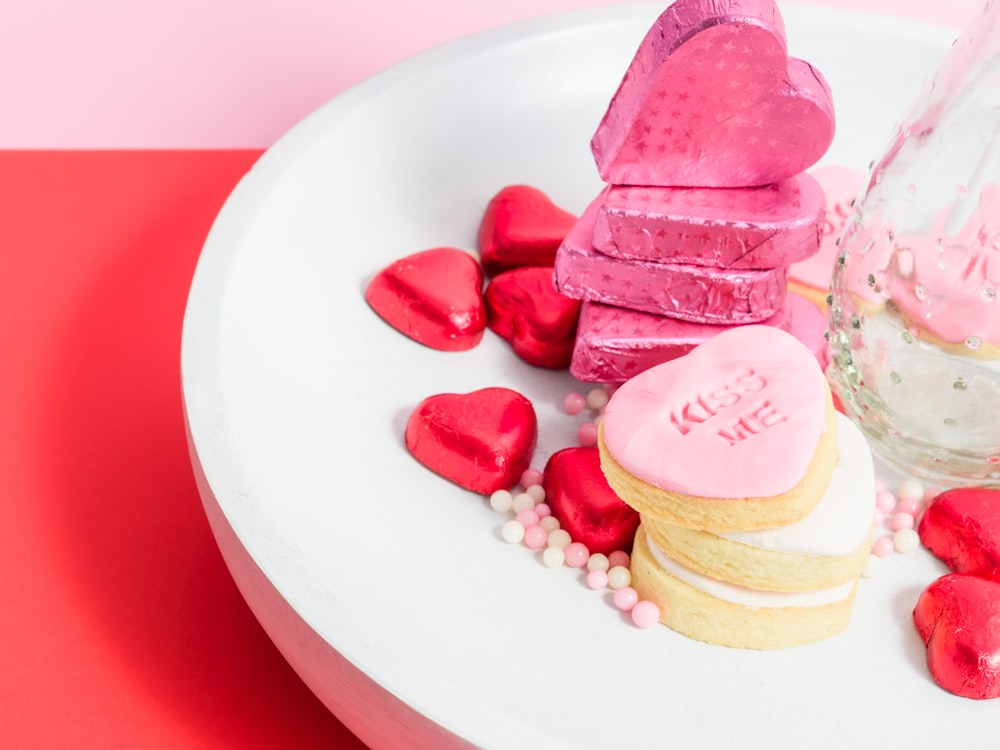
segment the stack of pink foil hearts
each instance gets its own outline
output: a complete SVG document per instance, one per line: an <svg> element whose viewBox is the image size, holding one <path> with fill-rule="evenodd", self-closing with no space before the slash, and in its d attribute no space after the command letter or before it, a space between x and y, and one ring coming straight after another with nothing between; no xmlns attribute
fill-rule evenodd
<svg viewBox="0 0 1000 750"><path fill-rule="evenodd" d="M783 21L773 0L678 0L660 15L642 42L590 144L605 187L566 236L555 257L555 285L561 293L583 301L570 371L581 381L620 383L652 365L680 356L725 327L761 322L791 331L821 358L825 320L815 305L787 292L788 266L814 255L819 247L826 200L822 187L805 171L823 155L832 141L835 125L830 91L820 73L807 63L788 56Z"/></svg>

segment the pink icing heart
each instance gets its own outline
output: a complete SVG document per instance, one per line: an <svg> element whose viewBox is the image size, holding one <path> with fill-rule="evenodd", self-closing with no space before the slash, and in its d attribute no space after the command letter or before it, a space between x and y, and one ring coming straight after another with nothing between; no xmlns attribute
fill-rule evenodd
<svg viewBox="0 0 1000 750"><path fill-rule="evenodd" d="M770 326L750 325L723 331L686 355L647 370L623 384L610 399L601 425L607 451L624 469L648 483L667 490L700 497L723 498L772 497L789 491L804 478L822 434L827 427L827 385L814 355L790 334Z"/></svg>
<svg viewBox="0 0 1000 750"><path fill-rule="evenodd" d="M830 91L821 74L806 62L787 56L783 19L772 0L677 0L657 20L641 44L590 144L603 180L612 184L690 187L743 187L774 183L804 171L823 155L833 139L835 124Z"/></svg>

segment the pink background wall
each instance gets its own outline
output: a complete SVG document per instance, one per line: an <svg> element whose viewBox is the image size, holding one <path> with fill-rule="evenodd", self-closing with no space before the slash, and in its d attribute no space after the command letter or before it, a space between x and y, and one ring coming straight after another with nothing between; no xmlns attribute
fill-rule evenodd
<svg viewBox="0 0 1000 750"><path fill-rule="evenodd" d="M23 0L5 3L0 22L0 148L211 147L266 147L290 126L337 93L392 64L435 45L503 23L572 9L625 3L621 0L426 0L417 3L394 0L176 0L170 3L123 0ZM959 29L983 0L800 0L802 5L834 5L908 17Z"/></svg>

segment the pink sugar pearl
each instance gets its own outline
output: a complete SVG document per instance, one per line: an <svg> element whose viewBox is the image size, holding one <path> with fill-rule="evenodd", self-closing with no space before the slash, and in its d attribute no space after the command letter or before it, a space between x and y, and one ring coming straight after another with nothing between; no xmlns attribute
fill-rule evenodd
<svg viewBox="0 0 1000 750"><path fill-rule="evenodd" d="M565 563L568 567L575 568L581 568L585 566L589 558L589 550L583 543L577 542L572 542L565 550Z"/></svg>
<svg viewBox="0 0 1000 750"><path fill-rule="evenodd" d="M539 514L533 509L525 509L520 511L516 514L515 519L527 528L538 525L540 520Z"/></svg>
<svg viewBox="0 0 1000 750"><path fill-rule="evenodd" d="M898 512L892 515L890 523L890 528L894 531L899 531L903 529L912 529L915 524L914 518L911 514L903 512Z"/></svg>
<svg viewBox="0 0 1000 750"><path fill-rule="evenodd" d="M885 520L885 513L880 509L876 508L873 514L873 526L878 526L882 524Z"/></svg>
<svg viewBox="0 0 1000 750"><path fill-rule="evenodd" d="M610 553L608 556L609 567L614 567L619 566L628 568L630 561L630 557L628 553L623 550L617 550Z"/></svg>
<svg viewBox="0 0 1000 750"><path fill-rule="evenodd" d="M892 492L885 490L876 493L876 507L886 513L890 513L896 508L896 499Z"/></svg>
<svg viewBox="0 0 1000 750"><path fill-rule="evenodd" d="M522 487L526 488L543 484L543 473L537 469L529 468L523 472L520 481Z"/></svg>
<svg viewBox="0 0 1000 750"><path fill-rule="evenodd" d="M563 407L566 413L570 415L579 415L586 407L587 403L584 395L577 392L571 392L564 397Z"/></svg>
<svg viewBox="0 0 1000 750"><path fill-rule="evenodd" d="M873 543L872 548L872 554L878 557L884 557L893 553L894 549L894 544L892 538L885 536L877 538Z"/></svg>
<svg viewBox="0 0 1000 750"><path fill-rule="evenodd" d="M613 602L615 607L620 610L626 612L630 611L638 601L638 594L632 587L628 586L616 590L613 595Z"/></svg>
<svg viewBox="0 0 1000 750"><path fill-rule="evenodd" d="M546 503L542 502L535 506L533 510L537 514L539 518L544 518L552 515L552 511L550 506Z"/></svg>
<svg viewBox="0 0 1000 750"><path fill-rule="evenodd" d="M897 512L906 513L914 517L918 515L922 506L921 500L913 498L901 498L897 506Z"/></svg>
<svg viewBox="0 0 1000 750"><path fill-rule="evenodd" d="M592 570L588 572L586 579L588 587L594 590L598 590L606 588L608 584L608 577L607 572L600 570Z"/></svg>
<svg viewBox="0 0 1000 750"><path fill-rule="evenodd" d="M545 529L538 525L533 525L525 528L524 539L524 544L530 549L541 549L547 546L548 533Z"/></svg>
<svg viewBox="0 0 1000 750"><path fill-rule="evenodd" d="M597 445L597 426L592 422L585 422L578 427L577 434L578 443L583 447L593 447Z"/></svg>
<svg viewBox="0 0 1000 750"><path fill-rule="evenodd" d="M648 628L654 625L659 621L660 615L660 609L655 603L648 600L642 600L637 602L631 609L630 613L633 624L640 628Z"/></svg>

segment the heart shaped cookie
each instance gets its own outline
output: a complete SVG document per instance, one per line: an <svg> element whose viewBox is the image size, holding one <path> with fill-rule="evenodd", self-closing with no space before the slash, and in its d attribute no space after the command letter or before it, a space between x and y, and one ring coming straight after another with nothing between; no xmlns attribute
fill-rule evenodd
<svg viewBox="0 0 1000 750"><path fill-rule="evenodd" d="M599 451L593 447L571 447L558 451L551 456L544 469L544 485L547 503L563 529L567 530L573 540L585 544L591 553L608 554L614 550L630 550L639 522L639 514L622 501L609 486L601 470Z"/></svg>
<svg viewBox="0 0 1000 750"><path fill-rule="evenodd" d="M471 349L481 341L486 325L486 310L482 294L483 272L476 260L466 252L454 248L440 247L419 252L400 259L381 270L368 284L365 297L372 309L390 325L421 344L443 351L459 351Z"/></svg>
<svg viewBox="0 0 1000 750"><path fill-rule="evenodd" d="M1000 583L968 575L950 574L935 581L922 592L913 613L914 623L927 648L927 661L932 677L943 688L959 696L976 699L1000 698Z"/></svg>
<svg viewBox="0 0 1000 750"><path fill-rule="evenodd" d="M820 158L832 142L835 126L830 90L820 73L806 62L788 56L783 21L773 0L677 0L659 17L642 42L590 144L602 178L611 184L689 187L742 187L776 183L804 171Z"/></svg>
<svg viewBox="0 0 1000 750"><path fill-rule="evenodd" d="M722 499L770 498L790 491L803 481L824 436L834 438L827 481L836 461L836 432L829 403L829 389L813 353L787 332L769 326L753 325L726 329L682 357L648 369L622 385L611 397L602 420L602 437L607 452L624 471L652 486L691 497Z"/></svg>
<svg viewBox="0 0 1000 750"><path fill-rule="evenodd" d="M580 302L561 294L554 287L552 267L535 266L512 269L495 276L485 290L488 327L510 343L513 350L524 361L535 366L551 369L564 369L569 366L575 339Z"/></svg>
<svg viewBox="0 0 1000 750"><path fill-rule="evenodd" d="M478 234L478 247L483 268L488 275L494 275L504 270L522 266L552 266L557 248L576 220L574 215L556 206L544 192L528 185L512 185L502 189L491 199L482 218Z"/></svg>
<svg viewBox="0 0 1000 750"><path fill-rule="evenodd" d="M405 431L405 443L414 457L431 470L467 489L484 494L512 487L529 467L537 438L537 419L531 401L510 388L490 387L463 394L437 394L422 401L409 416Z"/></svg>
<svg viewBox="0 0 1000 750"><path fill-rule="evenodd" d="M994 580L1000 582L1000 490L981 487L969 487L945 491L939 495L923 514L918 529L922 543L956 573L965 573Z"/></svg>
<svg viewBox="0 0 1000 750"><path fill-rule="evenodd" d="M822 311L826 312L826 301L839 249L839 242L852 212L853 204L865 185L866 175L856 168L839 165L822 165L808 172L820 185L824 195L825 208L821 228L819 251L808 258L792 263L789 268L789 289L804 296L818 306Z"/></svg>

